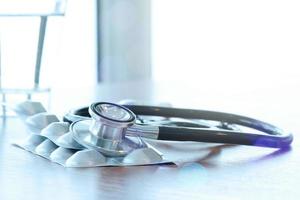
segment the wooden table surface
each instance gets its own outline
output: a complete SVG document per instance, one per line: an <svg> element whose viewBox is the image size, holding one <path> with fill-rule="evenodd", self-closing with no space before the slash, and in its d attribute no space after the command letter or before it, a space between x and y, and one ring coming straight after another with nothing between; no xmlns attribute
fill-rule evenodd
<svg viewBox="0 0 300 200"><path fill-rule="evenodd" d="M300 146L299 137L300 131L299 84L282 84L276 87L271 85L258 88L248 88L234 87L225 89L220 87L212 88L205 86L191 86L193 84L173 83L130 82L129 83L102 85L95 87L78 89L62 88L54 90L51 95L51 110L56 113L61 114L73 107L85 105L97 100L103 100L116 102L122 99L135 99L147 102L169 102L176 106L231 112L249 116L273 123L294 133L294 141L291 148L282 150L255 147L200 144L197 148L192 150L200 155L197 160L186 160L176 165L165 165L130 167L105 167L77 169L73 168L65 168L59 165L15 147L10 144L13 140L22 138L26 135L23 124L15 117L10 117L0 123L1 127L0 140L0 199L100 199L231 199L300 199ZM192 148L186 145L178 145L172 149L187 159Z"/></svg>

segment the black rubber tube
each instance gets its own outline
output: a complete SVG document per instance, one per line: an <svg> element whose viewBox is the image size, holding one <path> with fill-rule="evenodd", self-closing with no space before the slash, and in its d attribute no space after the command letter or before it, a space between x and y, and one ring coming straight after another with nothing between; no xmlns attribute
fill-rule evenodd
<svg viewBox="0 0 300 200"><path fill-rule="evenodd" d="M218 143L237 144L244 145L259 146L266 147L279 148L283 148L289 146L293 139L292 134L272 135L267 135L247 133L243 133L234 131L226 130L200 129L202 128L189 128L167 127L159 127L159 133L158 140L189 141L205 142Z"/></svg>
<svg viewBox="0 0 300 200"><path fill-rule="evenodd" d="M147 106L125 105L124 106L128 108L132 111L137 115L148 115L168 117L175 117L191 119L198 119L211 120L230 123L248 127L253 128L265 132L269 134L274 135L280 134L280 130L276 127L270 124L251 118L239 115L227 113L211 111L201 110L188 109L174 108L161 107Z"/></svg>

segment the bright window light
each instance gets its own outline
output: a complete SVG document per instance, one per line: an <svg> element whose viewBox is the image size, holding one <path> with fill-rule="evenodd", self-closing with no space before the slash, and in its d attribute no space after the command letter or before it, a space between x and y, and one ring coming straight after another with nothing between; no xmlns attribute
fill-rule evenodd
<svg viewBox="0 0 300 200"><path fill-rule="evenodd" d="M267 0L256 0L248 1L230 0L226 1L220 0L209 1L197 0L153 0L152 11L152 33L153 75L155 80L167 81L171 80L182 81L191 81L195 84L210 84L218 86L231 86L235 85L248 86L267 84L279 84L289 82L299 82L300 50L300 22L299 1Z"/></svg>
<svg viewBox="0 0 300 200"><path fill-rule="evenodd" d="M36 59L40 19L39 15L51 15L48 19L47 23L44 47L42 58L40 83L42 87L75 87L87 85L92 85L96 83L95 50L96 45L95 38L95 12L94 1L76 0L68 1L66 6L64 0L0 0L0 21L1 77L0 79L2 88L9 88L28 89L33 87L34 83L34 71ZM11 16L9 15L23 15L21 16ZM60 16L65 13L65 16Z"/></svg>

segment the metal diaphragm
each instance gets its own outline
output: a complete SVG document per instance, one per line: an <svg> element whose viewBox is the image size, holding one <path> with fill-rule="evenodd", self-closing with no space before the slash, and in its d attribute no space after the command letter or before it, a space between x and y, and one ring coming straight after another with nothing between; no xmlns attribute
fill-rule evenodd
<svg viewBox="0 0 300 200"><path fill-rule="evenodd" d="M130 136L126 135L127 128L133 125L135 122L136 117L134 113L128 109L122 106L116 104L105 102L99 102L97 103L93 103L89 108L89 112L92 118L91 120L86 120L75 122L71 125L71 129L73 133L73 138L80 144L87 148L97 150L105 155L112 156L124 156L133 150L136 149L145 147L146 145L138 135L135 135L136 137L132 134Z"/></svg>

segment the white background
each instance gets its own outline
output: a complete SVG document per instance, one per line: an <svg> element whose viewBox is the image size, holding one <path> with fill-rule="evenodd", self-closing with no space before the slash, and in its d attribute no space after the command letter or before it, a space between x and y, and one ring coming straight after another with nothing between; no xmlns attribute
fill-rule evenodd
<svg viewBox="0 0 300 200"><path fill-rule="evenodd" d="M181 81L204 85L209 84L218 87L234 86L245 87L264 84L271 85L290 83L299 84L300 48L300 1L266 0L240 1L236 0L223 1L219 0L210 1L190 0L151 0L152 52L152 78L159 81ZM65 17L50 18L46 38L45 49L42 66L42 85L57 86L86 85L92 85L96 83L95 68L95 1L72 0L67 3L67 11ZM21 18L8 19L0 18L1 47L3 74L3 85L7 87L27 87L32 85L32 72L34 65L39 19ZM140 66L140 71L144 70L144 66ZM144 19L140 17L139 21Z"/></svg>
<svg viewBox="0 0 300 200"><path fill-rule="evenodd" d="M300 83L299 75L300 55L300 1L287 0L253 0L249 1L233 0L214 0L210 1L188 0L152 0L152 33L153 75L155 80L166 81L173 80L191 82L195 84L209 84L218 87L234 86L245 87L259 86L264 84L271 85L285 84L288 82L292 84Z"/></svg>

